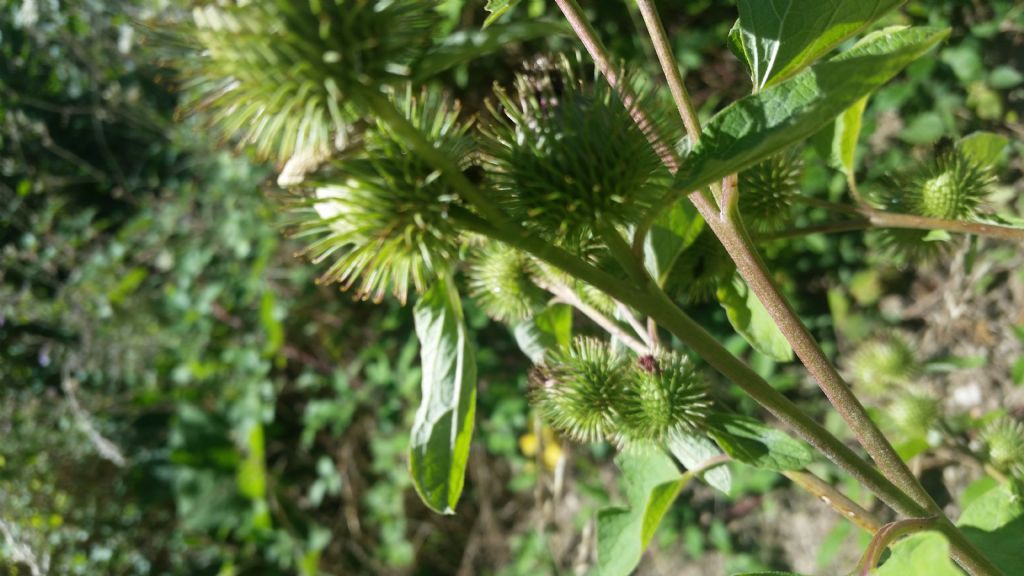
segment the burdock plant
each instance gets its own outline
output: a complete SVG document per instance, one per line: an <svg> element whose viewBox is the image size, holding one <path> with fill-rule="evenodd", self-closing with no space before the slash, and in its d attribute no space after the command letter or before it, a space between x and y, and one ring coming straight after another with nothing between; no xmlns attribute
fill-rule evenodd
<svg viewBox="0 0 1024 576"><path fill-rule="evenodd" d="M524 351L537 361L530 393L543 420L574 440L655 447L620 453L622 467L684 468L728 491L729 470L709 470L726 462L779 471L876 536L862 565L866 574L897 535L932 528L946 536L951 557L972 576L988 576L1019 568L995 564L951 522L873 421L776 283L756 248L758 240L862 229L892 230L901 237L883 242L913 256L929 253L935 233L979 235L1021 242L1024 231L994 222L981 202L992 179L989 168L1007 142L990 133L967 137L916 175L895 179L869 204L858 190L855 154L865 103L876 90L947 37L947 29L878 26L878 19L900 2L737 2L740 14L729 43L751 75L752 91L701 124L653 0L636 0L679 120L672 123L656 103L669 99L636 90L642 66L625 66L609 53L576 0L555 0L588 56L531 55L512 84L466 108L487 110L475 131L430 76L500 46L504 36L492 26L469 44L437 37L438 3L419 0L236 1L206 4L195 10L196 57L184 68L194 109L204 111L224 135L282 165L294 156L281 180L305 198L301 231L314 237L308 254L328 268L323 278L377 300L390 292L403 301L416 292L413 312L422 358L422 400L414 418L408 459L414 486L427 507L454 514L463 486L475 417L476 379L475 351L462 308L462 272L468 272L469 293L495 320L508 323ZM833 434L694 321L689 311L698 301L718 298L738 332L756 351L782 363L798 357L869 458ZM628 573L673 493L662 484L650 495L631 490L644 523L623 523L603 514L598 521L599 559L609 573ZM837 202L803 198L798 177L802 145L821 132L831 136L831 162L849 183L849 200ZM848 474L899 519L890 526L805 469L812 458L804 445L775 426L788 430ZM715 370L773 416L771 423L730 415L704 383L706 369ZM902 368L904 353L875 353L863 360L882 363L855 372L885 375ZM933 411L917 401L905 420L916 426L931 425ZM1008 461L1001 431L988 434L993 461ZM807 201L839 218L821 223L798 211ZM686 128L686 153L679 155L674 125ZM499 12L515 2L488 3Z"/></svg>

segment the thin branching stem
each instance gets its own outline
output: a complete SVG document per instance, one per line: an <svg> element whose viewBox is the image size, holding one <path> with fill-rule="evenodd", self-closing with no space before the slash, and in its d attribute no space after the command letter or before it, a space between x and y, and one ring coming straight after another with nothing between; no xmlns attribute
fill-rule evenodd
<svg viewBox="0 0 1024 576"><path fill-rule="evenodd" d="M586 302L569 286L555 282L540 282L540 287L554 295L559 302L569 305L577 310L611 335L619 340L639 356L650 354L650 346L634 337L617 322Z"/></svg>
<svg viewBox="0 0 1024 576"><path fill-rule="evenodd" d="M899 520L887 524L877 531L861 559L855 572L856 576L868 576L879 563L885 550L897 540L905 536L919 532L939 529L940 521L936 516L927 518L914 518Z"/></svg>
<svg viewBox="0 0 1024 576"><path fill-rule="evenodd" d="M796 238L819 234L827 234L867 230L873 227L868 220L860 219L862 220L843 220L831 221L813 225L788 229L775 232L760 233L754 237L756 241L761 242Z"/></svg>
<svg viewBox="0 0 1024 576"><path fill-rule="evenodd" d="M882 523L876 515L856 503L834 487L817 476L807 471L790 471L781 473L796 485L819 499L846 519L868 532L874 534L882 527Z"/></svg>
<svg viewBox="0 0 1024 576"><path fill-rule="evenodd" d="M899 213L877 209L866 204L843 204L804 197L799 197L798 202L836 212L850 215L852 219L825 223L802 228L796 228L775 233L757 236L757 240L789 238L821 233L831 233L870 229L902 229L941 230L952 233L967 234L1019 242L1024 242L1024 228L981 222L932 218L918 215Z"/></svg>

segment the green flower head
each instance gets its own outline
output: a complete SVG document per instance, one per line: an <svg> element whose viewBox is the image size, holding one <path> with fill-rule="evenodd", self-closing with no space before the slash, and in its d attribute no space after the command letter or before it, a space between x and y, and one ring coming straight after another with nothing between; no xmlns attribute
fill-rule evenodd
<svg viewBox="0 0 1024 576"><path fill-rule="evenodd" d="M573 247L585 243L599 219L619 226L635 222L667 183L666 173L648 141L648 135L636 125L617 92L600 79L581 72L581 66L562 56L556 60L540 59L518 75L512 94L496 87L498 106L491 106L493 120L483 129L485 158L490 185L497 200L513 218L539 233Z"/></svg>
<svg viewBox="0 0 1024 576"><path fill-rule="evenodd" d="M794 149L774 156L740 173L740 208L744 221L752 228L760 232L774 232L782 229L792 220L791 208L795 198L800 192L799 187L803 170L803 164L798 151Z"/></svg>
<svg viewBox="0 0 1024 576"><path fill-rule="evenodd" d="M893 423L901 430L908 434L923 434L930 430L938 420L940 415L940 404L936 399L928 395L917 393L905 393L894 399L887 412Z"/></svg>
<svg viewBox="0 0 1024 576"><path fill-rule="evenodd" d="M1024 473L1024 424L1009 417L1004 416L992 422L982 431L981 438L985 442L990 462L999 470L1016 474Z"/></svg>
<svg viewBox="0 0 1024 576"><path fill-rule="evenodd" d="M618 411L627 377L627 360L613 352L606 343L594 338L577 337L567 351L552 353L531 373L532 398L545 422L561 433L578 442L597 442L612 437L616 431Z"/></svg>
<svg viewBox="0 0 1024 576"><path fill-rule="evenodd" d="M618 439L621 446L636 446L663 442L672 432L691 432L702 429L712 405L704 379L685 355L663 350L655 355L638 358L630 372L629 384L625 389L619 409L620 417Z"/></svg>
<svg viewBox="0 0 1024 576"><path fill-rule="evenodd" d="M946 220L971 220L978 217L981 208L996 179L990 168L979 164L956 149L938 153L933 161L918 168L915 173L895 176L887 179L887 187L874 195L877 203L884 210ZM948 235L937 234L927 230L907 229L884 229L873 233L871 238L883 255L898 263L923 262L931 261L947 253L949 248Z"/></svg>
<svg viewBox="0 0 1024 576"><path fill-rule="evenodd" d="M405 79L410 62L424 50L438 17L435 0L238 0L204 5L193 10L196 37L202 51L200 58L186 61L187 87L194 95L193 108L210 111L212 120L230 137L236 138L241 145L253 144L259 156L286 159L299 150L330 151L336 138L345 134L345 126L363 106L362 94Z"/></svg>
<svg viewBox="0 0 1024 576"><path fill-rule="evenodd" d="M380 300L388 290L404 302L411 286L421 293L432 275L457 259L462 240L459 231L449 217L449 208L458 202L458 197L437 170L416 155L401 138L381 122L364 134L362 149L351 156L330 163L310 180L315 187L315 198L311 199L313 218L302 226L300 234L319 237L306 251L317 262L333 258L334 262L320 280L326 282L340 281L346 289L358 284L359 297ZM408 93L396 100L396 106L440 150L465 165L471 156L473 141L467 134L468 126L458 121L459 108L449 100L433 92L424 92L417 98Z"/></svg>
<svg viewBox="0 0 1024 576"><path fill-rule="evenodd" d="M537 273L536 266L526 254L512 247L497 241L489 241L474 252L468 274L470 293L488 315L501 322L523 320L546 301L545 294L534 282L533 278Z"/></svg>
<svg viewBox="0 0 1024 576"><path fill-rule="evenodd" d="M901 334L894 332L866 342L859 346L846 363L852 382L861 389L875 395L880 395L905 387L915 379L921 371L913 349Z"/></svg>

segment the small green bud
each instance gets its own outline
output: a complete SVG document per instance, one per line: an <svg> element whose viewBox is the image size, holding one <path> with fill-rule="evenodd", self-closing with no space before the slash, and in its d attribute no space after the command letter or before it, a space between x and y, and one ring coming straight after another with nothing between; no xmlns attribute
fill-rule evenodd
<svg viewBox="0 0 1024 576"><path fill-rule="evenodd" d="M312 202L316 218L305 223L299 235L320 236L306 251L316 262L338 258L321 278L323 282L341 282L346 290L359 282L359 297L380 300L389 289L404 303L411 286L422 293L431 276L457 259L461 242L460 232L449 218L449 210L458 200L458 196L436 169L416 155L383 121L363 135L363 147L358 154L329 163L308 181L317 187ZM441 151L465 164L472 149L472 140L466 133L469 127L458 122L459 106L436 93L426 92L417 98L407 92L396 100L396 107Z"/></svg>
<svg viewBox="0 0 1024 576"><path fill-rule="evenodd" d="M909 434L922 434L930 430L936 423L940 415L940 407L937 400L929 396L916 393L906 393L895 399L889 407L887 414L898 428Z"/></svg>
<svg viewBox="0 0 1024 576"><path fill-rule="evenodd" d="M627 363L624 358L613 353L607 344L595 338L576 337L567 351L551 353L531 374L532 398L542 417L550 426L574 440L583 443L594 442L609 438L615 433L618 411L627 376Z"/></svg>
<svg viewBox="0 0 1024 576"><path fill-rule="evenodd" d="M535 266L529 257L520 251L501 242L490 241L474 252L468 274L468 282L471 295L489 316L500 322L518 321L527 317L546 300L545 293L533 282L533 277L537 272Z"/></svg>
<svg viewBox="0 0 1024 576"><path fill-rule="evenodd" d="M672 432L690 432L701 429L712 406L703 378L686 356L674 352L665 351L652 356L641 357L631 368L629 382L621 399L618 441L623 447L663 442Z"/></svg>
<svg viewBox="0 0 1024 576"><path fill-rule="evenodd" d="M917 377L920 371L920 367L913 350L903 336L897 333L892 333L887 336L868 341L860 345L848 360L848 371L854 384L874 395L881 395L905 386Z"/></svg>
<svg viewBox="0 0 1024 576"><path fill-rule="evenodd" d="M792 220L791 207L798 194L803 171L803 163L796 149L774 156L740 173L740 210L745 223L753 229L762 232L774 232L782 229Z"/></svg>
<svg viewBox="0 0 1024 576"><path fill-rule="evenodd" d="M194 8L195 37L203 49L201 57L186 61L187 87L194 93L194 108L212 110L212 118L229 137L236 137L241 145L254 144L260 157L290 158L295 152L310 150L321 152L333 150L333 141L364 106L362 95L407 79L410 63L424 51L439 17L436 0L327 0L319 1L263 0L248 2L222 2Z"/></svg>
<svg viewBox="0 0 1024 576"><path fill-rule="evenodd" d="M730 281L735 271L735 266L722 245L711 231L706 228L698 236L694 243L682 253L670 273L666 285L666 290L686 304L690 305L708 302L714 299L718 286L722 283Z"/></svg>
<svg viewBox="0 0 1024 576"><path fill-rule="evenodd" d="M977 163L958 150L951 150L938 154L933 162L919 168L915 174L888 178L887 188L875 195L878 204L885 210L938 219L969 220L977 217L980 209L996 178L990 168ZM872 234L870 239L885 256L899 263L926 262L936 259L948 252L948 238L928 230L906 229L883 229Z"/></svg>
<svg viewBox="0 0 1024 576"><path fill-rule="evenodd" d="M585 245L598 221L619 225L634 223L668 183L666 171L653 151L643 130L638 128L616 92L600 79L589 80L582 78L577 66L564 57L553 63L543 58L517 77L514 95L495 88L500 107L491 106L493 121L484 128L485 162L495 197L512 217L534 231L574 248Z"/></svg>
<svg viewBox="0 0 1024 576"><path fill-rule="evenodd" d="M1024 470L1024 424L1009 417L1004 416L990 423L982 432L981 436L987 448L989 459L993 466L1002 471L1007 472L1019 473Z"/></svg>
<svg viewBox="0 0 1024 576"><path fill-rule="evenodd" d="M912 179L903 179L904 191L909 197L912 204L912 212L919 215L940 219L970 219L976 217L978 209L987 195L995 179L990 169L980 165L959 151L953 150L938 155L933 164L924 168Z"/></svg>

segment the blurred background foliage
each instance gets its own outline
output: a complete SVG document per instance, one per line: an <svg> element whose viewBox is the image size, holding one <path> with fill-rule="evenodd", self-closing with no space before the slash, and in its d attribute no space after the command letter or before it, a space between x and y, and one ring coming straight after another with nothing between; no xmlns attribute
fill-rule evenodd
<svg viewBox="0 0 1024 576"><path fill-rule="evenodd" d="M166 63L183 49L167 28L187 17L186 3L169 0L1 0L0 5L0 570L15 574L423 574L565 574L593 564L593 513L620 495L610 447L571 447L537 424L525 398L527 361L508 333L471 307L469 317L479 347L480 387L477 430L464 499L455 517L431 515L411 490L404 459L418 390L417 348L408 312L393 303L369 305L314 282L319 270L293 256L301 247L283 235L283 195L270 184L273 168L219 149L218 140L193 119L177 117L179 77ZM938 453L914 462L935 491L983 490L977 470L952 472L940 452L947 441L966 440L996 413L1024 409L1024 283L1020 250L986 240L963 240L948 258L917 270L881 263L861 233L765 244L781 282L828 350L843 357L877 334L900 329L921 362L910 393L935 399L941 409L924 428L891 429L905 454ZM873 98L867 112L861 173L865 188L906 163L926 158L941 141L982 129L1010 135L1015 149L1000 169L1002 185L992 202L1001 209L1023 213L1024 6L1011 0L910 2L890 21L952 25L953 37L936 57L923 59ZM774 474L738 474L731 498L700 488L674 506L640 572L654 574L705 574L767 568L830 572L857 552L856 532ZM664 5L663 16L703 117L749 91L749 79L723 42L736 14L731 2L704 0ZM574 45L567 36L549 35L545 40L514 44L439 76L474 111L496 81L507 84L525 57ZM822 418L832 418L813 384L793 365L780 366L746 349L718 306L695 305L692 312L778 386ZM639 15L623 1L602 0L585 3L616 56L654 73L651 49L637 32ZM824 167L809 148L802 190L812 197L837 199L844 193L844 180ZM481 1L447 0L441 34L477 30L486 16ZM554 8L540 0L526 0L510 16L528 27L558 20ZM717 391L738 409L753 411L750 403L720 382ZM870 404L889 410L900 399L866 391ZM864 501L855 482L832 475L842 488Z"/></svg>

